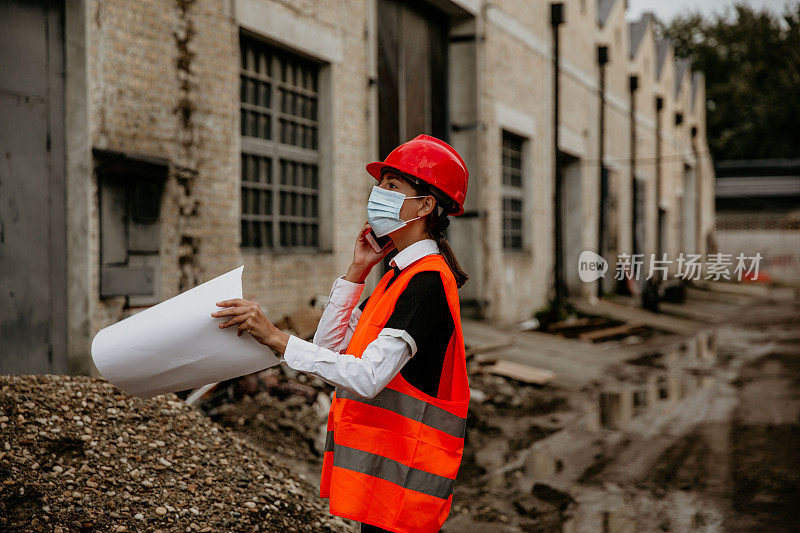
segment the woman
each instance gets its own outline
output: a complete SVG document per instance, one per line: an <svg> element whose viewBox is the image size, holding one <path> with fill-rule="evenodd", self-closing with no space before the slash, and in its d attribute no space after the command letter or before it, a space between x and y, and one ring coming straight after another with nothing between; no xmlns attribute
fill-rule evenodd
<svg viewBox="0 0 800 533"><path fill-rule="evenodd" d="M384 162L368 163L367 171L380 182L371 193L367 209L367 222L357 236L353 260L345 276L335 281L312 344L278 330L267 320L257 303L239 299L217 303L226 309L212 314L216 317L233 317L219 327L238 326L240 336L245 331L283 355L289 367L309 373L337 386L329 414L321 484L321 497L329 497L332 514L360 521L363 531L438 531L449 513L454 481L461 461L469 395L457 290L467 279L443 234L449 222L448 215L461 215L469 176L464 162L454 149L435 137L421 135L393 150ZM384 275L369 298L356 307L369 271L394 247L398 252L390 263L392 269ZM392 243L376 253L365 237L372 230L379 237L388 235Z"/></svg>

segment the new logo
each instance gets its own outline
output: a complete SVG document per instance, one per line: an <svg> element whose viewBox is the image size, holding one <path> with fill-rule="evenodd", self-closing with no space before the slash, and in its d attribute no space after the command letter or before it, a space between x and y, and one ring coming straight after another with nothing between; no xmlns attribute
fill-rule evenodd
<svg viewBox="0 0 800 533"><path fill-rule="evenodd" d="M591 282L605 276L608 269L608 263L603 257L590 250L585 250L580 255L578 269L580 279L584 282Z"/></svg>

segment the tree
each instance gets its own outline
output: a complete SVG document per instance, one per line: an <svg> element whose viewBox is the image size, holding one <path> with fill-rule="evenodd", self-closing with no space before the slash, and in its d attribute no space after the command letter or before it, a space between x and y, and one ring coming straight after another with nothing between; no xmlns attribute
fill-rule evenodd
<svg viewBox="0 0 800 533"><path fill-rule="evenodd" d="M800 158L800 2L785 5L782 17L778 17L765 10L758 11L743 3L737 3L730 12L706 18L696 12L676 17L666 25L658 23L661 35L673 40L676 56L690 58L694 69L704 72L706 81L708 140L713 159Z"/></svg>

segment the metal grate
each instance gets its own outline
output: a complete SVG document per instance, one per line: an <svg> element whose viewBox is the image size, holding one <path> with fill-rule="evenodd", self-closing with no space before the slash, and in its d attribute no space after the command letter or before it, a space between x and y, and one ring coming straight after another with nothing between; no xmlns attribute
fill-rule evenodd
<svg viewBox="0 0 800 533"><path fill-rule="evenodd" d="M319 66L315 63L269 45L247 35L241 35L241 54L240 102L242 146L241 175L241 245L251 249L319 249L319 223L318 77Z"/></svg>
<svg viewBox="0 0 800 533"><path fill-rule="evenodd" d="M503 249L519 250L523 248L523 204L524 190L522 178L522 153L524 138L507 132L503 130L502 139L503 148L502 153L503 208Z"/></svg>

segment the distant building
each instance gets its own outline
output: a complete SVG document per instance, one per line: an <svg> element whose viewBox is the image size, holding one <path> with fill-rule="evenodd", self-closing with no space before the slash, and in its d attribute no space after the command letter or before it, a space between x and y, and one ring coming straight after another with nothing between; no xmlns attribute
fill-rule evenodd
<svg viewBox="0 0 800 533"><path fill-rule="evenodd" d="M761 160L728 160L718 162L716 166L716 239L719 252L736 256L742 253L750 257L759 252L762 256L758 271L765 280L800 284L800 159L765 159Z"/></svg>
<svg viewBox="0 0 800 533"><path fill-rule="evenodd" d="M670 42L656 42L651 15L628 25L624 0L567 0L560 26L559 124L554 128L553 31L550 2L509 0L349 0L81 0L41 3L14 0L0 5L3 68L0 72L0 170L1 372L89 372L88 345L99 328L244 263L245 296L258 300L275 320L328 290L333 279L345 272L373 181L363 169L366 162L382 158L396 145L424 131L446 139L463 154L471 174L465 215L450 225L450 240L471 280L460 290L464 311L506 324L524 319L546 304L553 288L555 219L559 219L563 244L561 271L568 295L587 296L599 292L596 283L581 283L576 272L579 252L595 249L612 262L619 252L703 252L713 224L713 171L706 141L704 77L676 59ZM564 194L559 217L553 200L557 182ZM613 290L608 274L603 290ZM555 177L555 152L561 168Z"/></svg>

